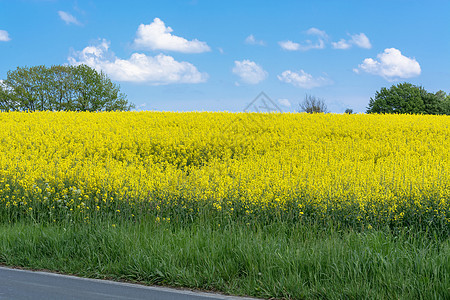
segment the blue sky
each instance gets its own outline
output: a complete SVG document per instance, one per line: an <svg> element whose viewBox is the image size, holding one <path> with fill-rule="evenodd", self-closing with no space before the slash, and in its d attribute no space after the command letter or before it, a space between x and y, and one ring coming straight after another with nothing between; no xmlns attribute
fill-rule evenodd
<svg viewBox="0 0 450 300"><path fill-rule="evenodd" d="M106 73L140 110L189 111L242 111L262 90L284 111L294 111L307 93L324 99L331 112L342 113L348 107L357 112L364 112L371 97L381 88L405 81L422 86L429 91L450 90L450 1L381 0L377 1L227 1L206 0L166 1L76 1L0 0L0 79L5 79L8 71L20 66L71 64L87 64Z"/></svg>

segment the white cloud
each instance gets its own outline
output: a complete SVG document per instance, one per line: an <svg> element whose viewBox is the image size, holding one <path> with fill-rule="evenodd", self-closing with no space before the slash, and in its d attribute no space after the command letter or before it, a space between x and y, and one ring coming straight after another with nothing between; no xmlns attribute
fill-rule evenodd
<svg viewBox="0 0 450 300"><path fill-rule="evenodd" d="M170 27L166 27L163 21L158 18L155 18L152 23L147 25L143 24L139 25L134 42L135 48L146 50L166 50L187 53L199 53L206 52L211 50L207 43L196 39L189 41L184 38L170 34L174 30Z"/></svg>
<svg viewBox="0 0 450 300"><path fill-rule="evenodd" d="M325 44L323 39L319 39L316 43L311 42L313 41L308 40L307 39L306 44L300 44L299 46L299 50L303 51L307 51L313 49L321 49L325 48Z"/></svg>
<svg viewBox="0 0 450 300"><path fill-rule="evenodd" d="M297 43L293 42L289 40L285 41L283 41L279 42L279 44L284 50L293 51L299 50L300 45Z"/></svg>
<svg viewBox="0 0 450 300"><path fill-rule="evenodd" d="M332 42L332 47L335 49L347 49L351 48L352 45L344 39L342 39L337 42Z"/></svg>
<svg viewBox="0 0 450 300"><path fill-rule="evenodd" d="M5 91L12 91L12 88L7 85L4 80L0 80L0 88L4 90Z"/></svg>
<svg viewBox="0 0 450 300"><path fill-rule="evenodd" d="M62 11L58 11L58 13L61 19L68 25L73 24L77 25L81 25L81 23L72 15L66 12Z"/></svg>
<svg viewBox="0 0 450 300"><path fill-rule="evenodd" d="M301 44L288 40L279 42L279 44L284 50L295 51L299 50L303 51L307 51L313 49L321 49L325 48L325 40L329 38L325 31L320 30L316 28L309 28L305 33L309 35L314 35L318 37L318 41L314 42L310 40L306 40L305 43Z"/></svg>
<svg viewBox="0 0 450 300"><path fill-rule="evenodd" d="M0 30L0 41L4 41L6 42L11 40L7 31L3 30Z"/></svg>
<svg viewBox="0 0 450 300"><path fill-rule="evenodd" d="M361 34L356 34L351 36L352 40L351 38L352 43L361 48L370 49L372 46L368 38L364 33L359 33Z"/></svg>
<svg viewBox="0 0 450 300"><path fill-rule="evenodd" d="M331 80L328 79L321 76L319 77L314 77L310 74L306 73L303 69L298 72L294 72L290 70L285 70L282 74L277 76L280 81L291 84L295 86L301 87L306 89L310 89L326 85L331 84Z"/></svg>
<svg viewBox="0 0 450 300"><path fill-rule="evenodd" d="M74 65L85 64L99 71L101 70L107 74L114 80L129 82L133 82L148 83L154 85L161 85L175 83L198 83L205 82L209 76L205 73L200 73L195 66L187 62L178 62L173 57L161 54L154 56L148 56L144 54L137 53L133 53L129 59L121 59L116 57L109 50L109 42L103 39L99 46L89 46L78 52L68 58L70 64Z"/></svg>
<svg viewBox="0 0 450 300"><path fill-rule="evenodd" d="M252 33L251 35L250 35L245 39L245 43L251 45L259 45L264 46L265 44L266 43L262 40L257 40Z"/></svg>
<svg viewBox="0 0 450 300"><path fill-rule="evenodd" d="M409 78L417 76L421 74L421 68L418 62L414 58L410 58L403 55L401 53L398 49L392 48L386 48L384 52L377 55L378 61L371 58L366 58L354 71L358 73L362 71L372 74L381 76L389 81L394 81L400 78Z"/></svg>
<svg viewBox="0 0 450 300"><path fill-rule="evenodd" d="M311 49L321 49L325 48L325 40L329 38L325 31L320 30L316 28L312 27L313 28L309 28L306 32L307 33L305 34L318 36L318 40L315 43L309 40L306 41L306 44L300 44L299 49L299 50L303 51L307 51Z"/></svg>
<svg viewBox="0 0 450 300"><path fill-rule="evenodd" d="M232 72L240 77L243 82L249 84L256 84L262 81L267 78L268 74L261 66L252 61L248 60L241 61L235 61L235 65Z"/></svg>
<svg viewBox="0 0 450 300"><path fill-rule="evenodd" d="M358 34L350 35L350 39L348 40L342 39L337 42L332 42L332 47L335 49L344 49L342 50L348 49L355 45L358 47L366 49L370 49L372 46L369 39L368 38L364 33L362 33Z"/></svg>
<svg viewBox="0 0 450 300"><path fill-rule="evenodd" d="M326 39L327 37L328 39L328 36L325 31L320 30L316 28L312 27L313 28L309 28L306 32L307 34L312 35L316 35Z"/></svg>
<svg viewBox="0 0 450 300"><path fill-rule="evenodd" d="M291 105L290 101L287 99L278 99L278 102L282 105L288 107L292 106Z"/></svg>

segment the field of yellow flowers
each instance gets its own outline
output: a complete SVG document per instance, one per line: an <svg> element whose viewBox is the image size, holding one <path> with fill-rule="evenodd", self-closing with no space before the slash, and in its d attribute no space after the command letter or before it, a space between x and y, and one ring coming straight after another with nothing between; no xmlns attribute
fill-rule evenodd
<svg viewBox="0 0 450 300"><path fill-rule="evenodd" d="M266 113L156 112L113 112L103 113L45 112L27 113L0 113L0 217L9 222L24 219L52 222L64 220L89 222L96 218L115 218L138 219L144 216L153 216L157 222L171 222L204 216L236 219L244 222L282 220L296 221L301 219L322 220L366 226L388 226L432 225L450 227L450 116L395 115Z"/></svg>

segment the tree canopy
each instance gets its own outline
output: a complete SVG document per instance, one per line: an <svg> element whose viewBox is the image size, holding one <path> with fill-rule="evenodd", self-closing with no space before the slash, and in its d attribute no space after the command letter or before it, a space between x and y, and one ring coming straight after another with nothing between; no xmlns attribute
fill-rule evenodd
<svg viewBox="0 0 450 300"><path fill-rule="evenodd" d="M135 106L128 102L125 95L120 92L120 87L112 82L103 72L99 72L85 65L71 66L56 65L51 67L42 66L26 67L18 67L16 70L7 72L7 79L0 82L0 110L7 111L42 111L46 110L55 111L100 111L129 110Z"/></svg>
<svg viewBox="0 0 450 300"><path fill-rule="evenodd" d="M439 91L435 94L427 92L423 87L413 85L409 83L400 83L388 89L383 87L380 91L377 91L374 98L371 98L367 109L367 113L400 113L423 114L450 114L450 96L447 96L445 92Z"/></svg>

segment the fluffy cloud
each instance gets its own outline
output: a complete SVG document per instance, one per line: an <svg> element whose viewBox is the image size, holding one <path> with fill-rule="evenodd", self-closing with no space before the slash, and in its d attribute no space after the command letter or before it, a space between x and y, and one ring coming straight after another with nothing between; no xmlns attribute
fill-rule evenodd
<svg viewBox="0 0 450 300"><path fill-rule="evenodd" d="M77 25L81 25L81 23L72 15L66 12L62 11L58 11L58 14L63 21L68 25L73 24Z"/></svg>
<svg viewBox="0 0 450 300"><path fill-rule="evenodd" d="M294 51L299 50L300 46L298 43L293 42L289 40L285 41L283 41L279 42L279 46L280 45L282 49L290 51Z"/></svg>
<svg viewBox="0 0 450 300"><path fill-rule="evenodd" d="M251 45L259 45L264 46L265 44L266 43L262 40L257 40L252 33L251 35L250 35L245 39L245 43Z"/></svg>
<svg viewBox="0 0 450 300"><path fill-rule="evenodd" d="M278 102L282 105L288 107L292 106L291 105L290 101L287 99L278 99Z"/></svg>
<svg viewBox="0 0 450 300"><path fill-rule="evenodd" d="M303 51L307 51L313 49L321 49L325 48L325 44L323 39L319 39L317 42L313 43L312 41L308 40L307 40L305 44L300 44L299 46L299 50Z"/></svg>
<svg viewBox="0 0 450 300"><path fill-rule="evenodd" d="M303 69L298 72L294 72L290 70L285 70L282 74L277 76L280 81L291 84L295 86L301 87L306 89L310 89L330 84L332 82L328 79L323 77L314 77L310 74L306 73Z"/></svg>
<svg viewBox="0 0 450 300"><path fill-rule="evenodd" d="M312 27L313 28L309 28L306 32L306 34L312 35L316 35L321 37L325 39L329 37L328 36L325 31L320 30L316 28Z"/></svg>
<svg viewBox="0 0 450 300"><path fill-rule="evenodd" d="M256 84L262 81L267 78L268 74L261 66L252 61L248 60L244 60L242 61L235 61L235 65L231 72L237 75L241 78L242 82L249 84Z"/></svg>
<svg viewBox="0 0 450 300"><path fill-rule="evenodd" d="M370 49L372 46L368 38L364 33L359 33L361 34L356 34L351 36L351 39L352 43L361 48L368 49Z"/></svg>
<svg viewBox="0 0 450 300"><path fill-rule="evenodd" d="M155 18L152 23L147 25L141 24L138 28L134 42L135 47L139 49L150 50L166 50L187 53L199 53L206 52L211 50L207 43L196 39L189 41L184 38L170 34L174 30L170 27L166 27L163 21L158 18Z"/></svg>
<svg viewBox="0 0 450 300"><path fill-rule="evenodd" d="M421 74L421 68L418 62L414 58L410 58L403 55L401 53L398 49L392 48L386 48L384 52L377 55L378 61L371 58L366 58L354 71L358 73L362 71L372 74L381 76L389 81L394 81L401 78L409 78L417 76Z"/></svg>
<svg viewBox="0 0 450 300"><path fill-rule="evenodd" d="M337 42L332 42L332 47L335 49L343 49L343 50L351 48L351 43L350 43L344 39L342 39Z"/></svg>
<svg viewBox="0 0 450 300"><path fill-rule="evenodd" d="M303 51L307 51L313 49L323 49L325 46L325 40L329 38L325 31L320 30L316 28L311 28L304 32L309 35L314 35L318 37L317 41L315 42L308 40L301 44L288 40L279 42L279 44L284 50L295 51L299 50Z"/></svg>
<svg viewBox="0 0 450 300"><path fill-rule="evenodd" d="M99 71L101 70L107 74L114 80L129 82L133 82L148 83L154 85L161 85L175 83L198 83L205 82L209 76L205 73L200 73L195 66L187 62L178 62L173 57L161 54L153 57L138 53L133 53L129 59L121 59L116 57L109 50L109 42L102 40L99 46L89 46L80 51L75 53L68 58L70 64L74 65L85 64Z"/></svg>
<svg viewBox="0 0 450 300"><path fill-rule="evenodd" d="M0 30L0 41L9 41L11 40L7 31L3 30Z"/></svg>
<svg viewBox="0 0 450 300"><path fill-rule="evenodd" d="M361 34L357 34L351 35L349 40L342 39L337 42L332 42L332 47L335 49L348 49L352 47L354 45L358 47L366 49L370 49L372 46L369 39L368 38L364 33L359 33Z"/></svg>

